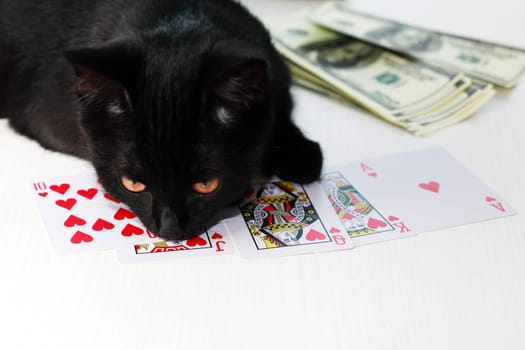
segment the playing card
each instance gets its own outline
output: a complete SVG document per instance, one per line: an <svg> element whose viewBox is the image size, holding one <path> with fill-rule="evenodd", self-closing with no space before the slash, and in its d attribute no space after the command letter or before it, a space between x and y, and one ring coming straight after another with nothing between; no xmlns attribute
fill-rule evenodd
<svg viewBox="0 0 525 350"><path fill-rule="evenodd" d="M423 232L516 214L514 209L442 149L428 149L408 153L371 159L327 170L323 175L321 182L305 186L278 180L252 188L235 212L233 216L196 238L183 242L171 242L160 239L146 229L127 206L105 193L94 173L33 181L31 189L45 227L57 252L70 253L116 249L123 262L173 259L192 256L224 255L233 252L228 229L231 233L241 255L248 258L282 256L345 249L358 245L411 236Z"/></svg>
<svg viewBox="0 0 525 350"><path fill-rule="evenodd" d="M374 241L379 241L397 238L403 238L416 235L417 231L411 228L397 216L384 214L388 212L381 212L356 189L339 171L323 173L321 183L332 207L350 237L356 245L360 245ZM398 213L397 209L390 209L391 213L395 212ZM388 206L382 208L388 210Z"/></svg>
<svg viewBox="0 0 525 350"><path fill-rule="evenodd" d="M239 214L226 221L241 256L248 258L284 256L308 253L352 248L353 244L344 232L343 227L324 196L321 186L317 183L306 186L284 181L276 181L253 188L247 195L239 207Z"/></svg>
<svg viewBox="0 0 525 350"><path fill-rule="evenodd" d="M234 250L229 236L226 231L224 224L220 223L199 236L185 241L167 241L153 235L145 236L137 239L133 242L119 246L117 250L118 257L121 262L126 263L148 261L171 260L180 258L197 257L232 254Z"/></svg>
<svg viewBox="0 0 525 350"><path fill-rule="evenodd" d="M98 182L95 174L82 174L57 178L36 180L30 185L43 223L55 249L59 253L74 253L105 250L114 248L121 244L129 243L135 237L150 234L132 212L124 205L105 193L103 189Z"/></svg>
<svg viewBox="0 0 525 350"><path fill-rule="evenodd" d="M341 167L334 168L323 176L325 188L331 196L334 209L344 216L345 208L349 210L351 216L359 217L355 209L367 208L374 219L380 220L384 223L373 222L377 229L358 236L352 235L355 230L347 225L347 229L352 237L355 245L359 245L412 235L418 232L424 232L516 214L511 207L475 176L443 149L426 149L407 153L382 157L354 163ZM340 187L351 185L346 194L342 191L332 193L339 182ZM365 213L360 222L364 222L368 217ZM332 200L337 195L345 200ZM344 198L351 195L355 197L350 200ZM361 204L362 200L369 204Z"/></svg>

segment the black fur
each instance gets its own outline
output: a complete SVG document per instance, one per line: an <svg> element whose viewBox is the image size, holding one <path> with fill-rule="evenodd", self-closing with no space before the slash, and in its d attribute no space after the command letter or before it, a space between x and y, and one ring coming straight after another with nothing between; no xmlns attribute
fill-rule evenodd
<svg viewBox="0 0 525 350"><path fill-rule="evenodd" d="M253 180L262 176L278 175L284 179L306 183L319 178L322 161L319 145L305 138L291 120L292 101L289 91L290 80L288 71L271 44L267 31L243 6L231 0L75 0L0 0L0 116L9 118L11 126L19 132L37 140L43 147L91 160L107 192L130 206L146 226L163 237L180 239L192 236L211 223L218 210L239 200ZM193 183L219 176L222 186L212 194L202 195L192 190ZM147 191L138 194L127 191L119 180L123 174L147 185Z"/></svg>

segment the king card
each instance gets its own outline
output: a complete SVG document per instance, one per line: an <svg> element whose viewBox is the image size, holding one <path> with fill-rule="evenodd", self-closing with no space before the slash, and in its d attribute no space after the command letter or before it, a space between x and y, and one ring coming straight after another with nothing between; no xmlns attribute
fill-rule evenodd
<svg viewBox="0 0 525 350"><path fill-rule="evenodd" d="M348 249L353 247L351 240L347 237L341 224L323 196L322 189L318 183L306 186L284 181L276 181L253 188L239 207L239 213L236 217L227 220L227 225L231 230L239 252L244 257L250 258L283 256L344 249Z"/></svg>
<svg viewBox="0 0 525 350"><path fill-rule="evenodd" d="M321 182L327 197L334 211L337 215L349 236L356 245L374 241L398 238L403 238L418 234L415 230L411 229L405 224L401 222L399 218L392 215L387 216L378 211L373 204L368 201L339 171L329 172L322 175Z"/></svg>

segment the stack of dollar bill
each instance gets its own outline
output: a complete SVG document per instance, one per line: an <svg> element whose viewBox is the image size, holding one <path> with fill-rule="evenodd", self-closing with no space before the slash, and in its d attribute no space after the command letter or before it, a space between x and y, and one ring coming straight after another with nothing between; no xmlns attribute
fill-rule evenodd
<svg viewBox="0 0 525 350"><path fill-rule="evenodd" d="M525 71L525 51L497 44L489 43L431 31L352 11L344 4L330 2L316 9L305 10L270 27L275 46L287 60L297 84L328 96L354 102L387 121L418 135L426 135L468 118L495 94L493 85L509 88L514 86Z"/></svg>

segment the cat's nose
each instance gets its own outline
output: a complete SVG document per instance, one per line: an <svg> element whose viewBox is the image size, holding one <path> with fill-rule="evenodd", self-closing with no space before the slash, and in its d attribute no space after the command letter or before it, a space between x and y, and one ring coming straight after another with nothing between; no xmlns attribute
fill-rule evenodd
<svg viewBox="0 0 525 350"><path fill-rule="evenodd" d="M175 213L169 209L164 209L160 215L160 219L158 223L159 231L158 229L158 234L161 238L171 240L182 240L185 238L185 234L182 229L178 219Z"/></svg>
<svg viewBox="0 0 525 350"><path fill-rule="evenodd" d="M159 230L158 235L162 238L168 240L183 240L185 235L184 234L177 223L176 224L176 220L169 219L162 222Z"/></svg>

